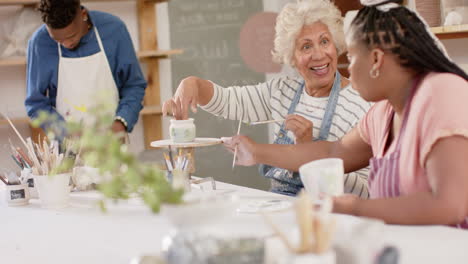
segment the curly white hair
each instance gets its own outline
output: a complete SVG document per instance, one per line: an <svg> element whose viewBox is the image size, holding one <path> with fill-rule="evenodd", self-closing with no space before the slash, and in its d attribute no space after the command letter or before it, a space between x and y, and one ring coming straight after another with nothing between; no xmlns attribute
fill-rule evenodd
<svg viewBox="0 0 468 264"><path fill-rule="evenodd" d="M275 30L274 50L272 52L274 61L281 64L285 64L295 67L293 57L296 39L303 27L319 21L325 24L328 28L332 36L335 45L337 49L338 55L342 54L346 50L344 33L343 28L343 18L338 8L328 0L297 0L297 3L288 3L281 11L277 18Z"/></svg>

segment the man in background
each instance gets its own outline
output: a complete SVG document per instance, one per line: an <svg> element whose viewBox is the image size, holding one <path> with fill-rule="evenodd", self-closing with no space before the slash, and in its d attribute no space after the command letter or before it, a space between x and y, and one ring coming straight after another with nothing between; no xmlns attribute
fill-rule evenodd
<svg viewBox="0 0 468 264"><path fill-rule="evenodd" d="M107 13L96 11L89 11L80 4L80 0L41 0L39 10L44 24L33 35L29 41L27 59L27 95L25 103L28 114L31 118L37 117L39 111L46 111L53 114L57 113L61 119L70 117L81 119L86 117L86 109L96 103L96 97L104 94L109 103L116 103L115 118L111 129L117 133L131 132L138 119L142 107L142 102L147 84L142 73L129 33L125 25L119 18Z"/></svg>

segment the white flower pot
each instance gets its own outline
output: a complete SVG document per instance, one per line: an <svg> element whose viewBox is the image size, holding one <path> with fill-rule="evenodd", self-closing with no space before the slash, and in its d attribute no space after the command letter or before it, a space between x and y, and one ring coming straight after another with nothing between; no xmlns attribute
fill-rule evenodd
<svg viewBox="0 0 468 264"><path fill-rule="evenodd" d="M69 185L70 181L71 173L67 173L50 176L34 176L34 182L37 188L39 196L41 203L41 207L49 209L60 209L66 207L69 203L70 191L70 187Z"/></svg>

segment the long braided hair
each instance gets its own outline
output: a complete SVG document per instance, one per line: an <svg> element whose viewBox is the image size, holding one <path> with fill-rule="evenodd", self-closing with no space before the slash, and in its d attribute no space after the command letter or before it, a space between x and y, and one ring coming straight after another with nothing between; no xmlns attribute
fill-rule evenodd
<svg viewBox="0 0 468 264"><path fill-rule="evenodd" d="M380 47L384 50L388 50L398 57L402 66L411 69L417 73L440 72L452 73L460 76L468 81L468 75L459 67L448 58L435 39L431 36L425 23L416 14L400 4L404 1L387 1L376 5L366 6L360 10L352 22L350 27L353 33L353 38L366 44L368 48ZM394 8L382 9L383 5L387 5L390 3L395 3L401 5Z"/></svg>

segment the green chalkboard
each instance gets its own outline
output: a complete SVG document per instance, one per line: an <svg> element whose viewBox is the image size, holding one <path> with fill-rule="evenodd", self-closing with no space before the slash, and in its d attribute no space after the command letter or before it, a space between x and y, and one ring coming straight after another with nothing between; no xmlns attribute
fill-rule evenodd
<svg viewBox="0 0 468 264"><path fill-rule="evenodd" d="M265 81L265 75L248 69L241 57L239 49L239 35L242 27L251 16L263 10L263 0L173 0L168 3L171 47L183 49L184 53L172 58L172 84L174 91L184 77L195 76L210 80L225 87L235 85L256 84ZM237 167L233 170L231 169L232 155L219 145L215 147L201 148L196 150L196 174L202 176L211 176L218 180L222 181L266 190L269 186L269 182L258 174L257 167ZM237 131L238 122L226 120L213 116L203 111L191 116L195 118L198 137L220 137L234 135ZM240 133L250 136L257 141L268 142L267 126L251 128L244 125Z"/></svg>

